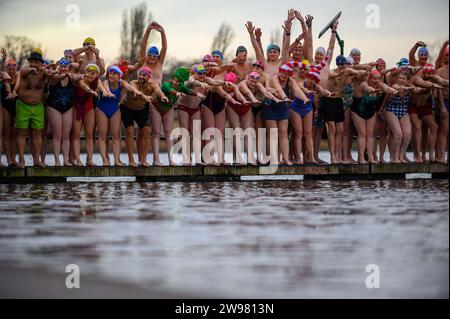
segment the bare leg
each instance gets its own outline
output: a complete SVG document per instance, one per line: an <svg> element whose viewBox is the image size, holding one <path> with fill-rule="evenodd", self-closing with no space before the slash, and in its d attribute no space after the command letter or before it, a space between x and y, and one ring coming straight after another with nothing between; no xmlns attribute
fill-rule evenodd
<svg viewBox="0 0 450 319"><path fill-rule="evenodd" d="M373 117L368 120L366 120L366 132L367 140L366 145L368 157L368 162L374 164L379 162L374 158L374 153L375 137L374 137L376 121L376 115L373 116Z"/></svg>
<svg viewBox="0 0 450 319"><path fill-rule="evenodd" d="M248 138L244 140L245 148L247 151L247 157L248 163L255 165L256 163L256 159L254 155L253 149L255 144L256 144L256 140L251 143L250 143L249 139L253 138L249 136L248 137ZM244 131L254 126L254 122L253 115L252 111L250 109L241 119L242 127Z"/></svg>
<svg viewBox="0 0 450 319"><path fill-rule="evenodd" d="M343 157L342 159L344 164L349 164L352 162L351 151L353 138L353 134L351 126L351 110L349 109L344 113L345 117L344 123L343 140Z"/></svg>
<svg viewBox="0 0 450 319"><path fill-rule="evenodd" d="M126 128L126 133L125 144L128 156L129 164L129 165L133 167L137 167L137 163L135 162L134 155L134 137L135 129L133 125ZM138 146L138 152L139 154L139 149L140 147ZM136 143L139 144L141 143Z"/></svg>
<svg viewBox="0 0 450 319"><path fill-rule="evenodd" d="M367 135L366 125L366 121L355 113L353 111L352 113L352 117L357 133L358 156L358 163L362 164L366 164L368 162L366 162L364 157L364 153L366 149Z"/></svg>
<svg viewBox="0 0 450 319"><path fill-rule="evenodd" d="M180 127L185 129L189 131L189 114L186 112L178 110L178 118ZM186 165L191 165L192 161L191 157L191 153L189 153L187 158L183 156L183 164ZM189 135L192 137L192 134Z"/></svg>
<svg viewBox="0 0 450 319"><path fill-rule="evenodd" d="M342 163L342 154L343 128L343 122L341 123L336 123L335 146L335 152L336 162L338 163Z"/></svg>
<svg viewBox="0 0 450 319"><path fill-rule="evenodd" d="M291 161L289 159L289 148L288 131L288 127L289 121L287 120L283 120L281 121L277 121L279 142L279 153L280 151L283 158L283 163L288 165L292 165Z"/></svg>
<svg viewBox="0 0 450 319"><path fill-rule="evenodd" d="M8 163L8 166L12 166L17 165L15 158L16 154L15 152L16 144L16 134L15 123L14 119L8 111L3 107L3 123L4 141L6 152L7 159Z"/></svg>
<svg viewBox="0 0 450 319"><path fill-rule="evenodd" d="M411 118L413 136L412 137L412 144L414 155L414 161L418 163L422 163L423 161L420 154L421 149L422 133L422 122L419 118L417 114L410 114L410 120Z"/></svg>
<svg viewBox="0 0 450 319"><path fill-rule="evenodd" d="M121 161L120 157L121 147L121 138L120 134L121 122L121 113L122 112L118 111L109 119L109 130L112 136L112 146L114 158L114 166L124 166L125 164Z"/></svg>
<svg viewBox="0 0 450 319"><path fill-rule="evenodd" d="M40 152L42 144L42 129L32 129L30 130L31 134L31 141L33 145L33 155L32 153L33 158L34 166L38 166L43 167L46 165L40 161Z"/></svg>
<svg viewBox="0 0 450 319"><path fill-rule="evenodd" d="M336 123L334 122L327 122L328 136L328 145L332 164L336 164L337 163L337 159L335 153L335 147L336 127Z"/></svg>
<svg viewBox="0 0 450 319"><path fill-rule="evenodd" d="M98 129L98 146L100 154L102 158L103 164L103 166L110 166L109 154L107 152L106 145L106 141L108 138L107 134L108 132L108 120L106 116L100 109L96 109L95 113L96 121Z"/></svg>
<svg viewBox="0 0 450 319"><path fill-rule="evenodd" d="M90 110L84 117L83 120L86 139L86 143L87 157L86 162L88 166L95 166L93 159L95 140L95 134L96 116L94 110Z"/></svg>
<svg viewBox="0 0 450 319"><path fill-rule="evenodd" d="M151 132L151 128L148 126L146 126L141 129L139 129L138 134L138 140L137 138L138 143L137 147L140 164L145 167L151 166L150 165L147 161L147 157L149 150Z"/></svg>
<svg viewBox="0 0 450 319"><path fill-rule="evenodd" d="M296 112L291 109L289 110L290 114L290 119L294 132L294 143L293 148L294 146L293 152L295 164L304 164L301 154L302 149L303 131L303 122L301 116Z"/></svg>
<svg viewBox="0 0 450 319"><path fill-rule="evenodd" d="M63 125L62 120L62 114L58 111L55 109L51 107L47 107L46 110L47 116L53 129L53 135L52 140L53 152L55 160L55 166L62 166L61 162L60 161L60 156L62 133L62 129Z"/></svg>
<svg viewBox="0 0 450 319"><path fill-rule="evenodd" d="M379 142L380 148L380 163L385 163L384 156L386 149L387 144L388 128L386 121L387 120L383 120L379 119L379 126L380 138Z"/></svg>
<svg viewBox="0 0 450 319"><path fill-rule="evenodd" d="M173 109L170 109L169 111L164 114L162 119L163 121L163 126L166 145L168 155L169 165L171 166L175 166L175 163L173 159L172 153L173 141L170 136L173 128L174 117L174 113Z"/></svg>
<svg viewBox="0 0 450 319"><path fill-rule="evenodd" d="M435 161L435 150L437 138L437 135L438 127L435 120L434 114L423 117L423 123L425 124L429 131L427 140L429 148L429 159L430 163ZM422 156L425 156L425 152L423 152Z"/></svg>
<svg viewBox="0 0 450 319"><path fill-rule="evenodd" d="M314 147L312 131L313 129L312 125L313 121L313 112L309 112L303 119L303 131L305 143L306 153L306 157L305 162L315 164L319 163L314 159Z"/></svg>
<svg viewBox="0 0 450 319"><path fill-rule="evenodd" d="M240 118L238 114L230 107L228 107L227 110L228 117L230 124L230 126L234 129L241 127L240 124ZM237 144L237 140L236 143L233 140L233 153L232 158L233 164L235 163L244 164L244 161L241 153L236 151L235 147Z"/></svg>
<svg viewBox="0 0 450 319"><path fill-rule="evenodd" d="M391 154L390 159L390 163L401 163L401 156L400 158L401 151L401 147L403 139L403 134L401 124L399 120L395 114L391 112L386 112L386 120L391 132L391 143L389 148Z"/></svg>
<svg viewBox="0 0 450 319"><path fill-rule="evenodd" d="M159 155L160 140L162 116L161 115L153 106L151 109L152 135L152 141L153 161L153 165L160 166L162 166Z"/></svg>
<svg viewBox="0 0 450 319"><path fill-rule="evenodd" d="M77 114L73 114L73 119L71 135L71 146L74 158L73 164L77 166L82 166L82 163L80 157L80 137L81 133L82 121L81 120L77 120L76 115Z"/></svg>
<svg viewBox="0 0 450 319"><path fill-rule="evenodd" d="M71 108L69 111L65 112L62 116L62 148L64 165L67 166L73 166L70 162L69 156L70 148L70 134L72 127L73 117L73 113Z"/></svg>
<svg viewBox="0 0 450 319"><path fill-rule="evenodd" d="M225 109L219 113L215 115L215 127L221 132L222 140L222 144L224 147L224 139L225 127L226 117L226 113ZM219 158L219 163L224 164L225 164L225 155L224 148L223 146L221 151L222 155L222 158Z"/></svg>
<svg viewBox="0 0 450 319"><path fill-rule="evenodd" d="M402 143L401 143L399 159L404 163L408 163L408 161L406 157L406 152L409 144L410 144L412 132L411 123L408 113L400 120L400 122L403 135Z"/></svg>
<svg viewBox="0 0 450 319"><path fill-rule="evenodd" d="M445 112L441 111L440 115L441 119L438 132L438 150L439 150L438 154L437 161L441 163L446 163L445 156L445 152L447 147L449 130L449 113L445 111Z"/></svg>

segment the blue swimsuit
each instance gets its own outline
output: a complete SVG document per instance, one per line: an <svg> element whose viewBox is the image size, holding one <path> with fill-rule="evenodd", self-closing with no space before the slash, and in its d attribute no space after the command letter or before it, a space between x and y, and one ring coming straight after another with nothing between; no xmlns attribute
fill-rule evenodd
<svg viewBox="0 0 450 319"><path fill-rule="evenodd" d="M403 97L398 94L391 97L388 102L386 110L395 114L399 120L400 119L408 113L408 106L411 95L408 91Z"/></svg>
<svg viewBox="0 0 450 319"><path fill-rule="evenodd" d="M291 109L300 115L302 119L308 114L313 111L313 108L314 94L311 93L306 96L311 100L308 104L306 104L301 100L296 97L294 97L294 99L290 106Z"/></svg>
<svg viewBox="0 0 450 319"><path fill-rule="evenodd" d="M268 104L263 103L262 109L261 112L261 118L264 120L271 120L275 121L288 120L289 118L289 105L285 102L277 103L273 101L270 102L272 103ZM285 94L289 97L290 96L289 91L289 81L287 81L287 83L284 89Z"/></svg>
<svg viewBox="0 0 450 319"><path fill-rule="evenodd" d="M108 83L110 90L115 96L115 98L102 97L99 99L97 107L105 114L108 119L110 119L119 109L119 104L122 87L121 89L121 81L118 82L118 87L114 90L113 91L110 84L108 80Z"/></svg>

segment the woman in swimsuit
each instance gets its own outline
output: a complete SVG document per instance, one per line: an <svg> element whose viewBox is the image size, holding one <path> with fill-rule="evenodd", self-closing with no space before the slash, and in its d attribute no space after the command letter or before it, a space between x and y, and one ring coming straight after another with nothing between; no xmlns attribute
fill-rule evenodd
<svg viewBox="0 0 450 319"><path fill-rule="evenodd" d="M305 164L301 158L302 146L302 140L305 139L305 152L304 157L307 163L317 164L318 163L314 158L312 131L314 103L317 93L329 97L333 94L318 84L320 81L320 72L315 68L310 69L303 67L299 69L298 75L301 75L304 71L306 75L303 82L300 87L304 92L310 101L306 103L295 96L290 106L290 121L292 125L294 133L293 136L294 159L296 164Z"/></svg>
<svg viewBox="0 0 450 319"><path fill-rule="evenodd" d="M93 160L94 146L95 117L93 97L98 97L98 91L102 92L103 96L113 96L103 86L102 82L99 77L100 68L95 64L88 64L85 69L85 73L82 79L74 89L73 104L73 113L74 111L71 138L71 143L72 153L74 157L71 161L71 163L77 166L83 166L80 157L80 135L82 126L84 126L87 156L86 163L87 166L96 166Z"/></svg>
<svg viewBox="0 0 450 319"><path fill-rule="evenodd" d="M122 80L123 73L118 66L113 65L108 68L107 79L103 82L103 86L108 89L111 94L104 95L100 97L97 107L95 111L95 116L98 129L98 146L103 162L103 166L110 166L109 154L107 154L106 142L108 137L108 131L112 136L112 145L114 157L114 166L121 166L125 165L120 159L120 150L121 142L120 137L121 115L119 108L119 104L121 96L122 89L126 89L127 91L143 98L148 102L152 100L147 96L124 80Z"/></svg>
<svg viewBox="0 0 450 319"><path fill-rule="evenodd" d="M417 92L422 89L416 88L409 83L411 76L409 72L401 72L397 79L397 83L391 87L399 91L398 93L389 97L386 106L380 111L385 114L386 123L388 124L391 134L389 146L390 158L390 163L407 163L406 156L406 151L412 138L412 130L410 118L408 112L408 107L411 95L411 90Z"/></svg>
<svg viewBox="0 0 450 319"><path fill-rule="evenodd" d="M373 156L374 138L374 132L376 121L376 112L382 101L382 93L395 94L398 92L381 82L381 75L377 70L372 70L368 77L368 80L362 82L354 88L353 104L351 108L352 114L352 119L358 134L357 140L358 148L358 163L363 164L368 164L364 157L365 152L367 149L368 159L368 163L377 163Z"/></svg>
<svg viewBox="0 0 450 319"><path fill-rule="evenodd" d="M10 92L7 92L7 85L3 85L2 90L2 97L1 97L3 108L2 112L3 114L3 125L4 141L8 166L16 166L17 164L15 160L16 155L15 151L16 139L15 120L16 110L16 105L17 97L13 97L11 93L16 86L19 79L17 68L17 64L15 60L9 59L6 64L6 72L11 79L9 84L10 88Z"/></svg>
<svg viewBox="0 0 450 319"><path fill-rule="evenodd" d="M261 116L265 123L269 133L271 128L278 129L278 142L279 146L276 155L277 153L276 164L280 160L278 159L280 152L282 156L282 164L292 165L292 163L289 159L289 144L288 135L289 113L289 102L291 102L291 98L297 98L305 104L310 104L311 99L306 96L296 82L292 77L293 71L290 66L286 64L279 68L278 75L271 80L271 87L276 90L277 94L276 97L281 101L271 101L271 103L263 105Z"/></svg>
<svg viewBox="0 0 450 319"><path fill-rule="evenodd" d="M56 166L61 166L60 158L59 157L61 149L63 153L63 162L65 166L72 166L69 159L70 141L70 133L72 128L73 118L73 97L74 81L82 79L80 78L74 79L69 73L71 63L67 58L62 58L58 63L59 65L58 70L60 74L67 74L68 76L58 82L51 78L50 77L49 88L49 95L47 101L47 105L46 112L53 130L52 145L53 143L53 151Z"/></svg>

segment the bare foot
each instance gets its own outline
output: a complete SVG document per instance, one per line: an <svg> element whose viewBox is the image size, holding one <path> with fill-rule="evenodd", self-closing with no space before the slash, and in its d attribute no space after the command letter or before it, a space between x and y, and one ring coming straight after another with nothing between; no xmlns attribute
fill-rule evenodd
<svg viewBox="0 0 450 319"><path fill-rule="evenodd" d="M57 167L61 167L62 165L60 161L58 160L59 161L55 161L55 166Z"/></svg>
<svg viewBox="0 0 450 319"><path fill-rule="evenodd" d="M158 161L154 161L153 163L153 167L154 166L162 167L163 165L159 160Z"/></svg>
<svg viewBox="0 0 450 319"><path fill-rule="evenodd" d="M446 164L446 161L444 157L440 157L436 159L436 161L437 163Z"/></svg>
<svg viewBox="0 0 450 319"><path fill-rule="evenodd" d="M401 159L400 162L404 164L407 164L411 162L404 159Z"/></svg>
<svg viewBox="0 0 450 319"><path fill-rule="evenodd" d="M144 161L145 162L141 162L140 165L140 166L145 167L150 167L151 166L148 162Z"/></svg>
<svg viewBox="0 0 450 319"><path fill-rule="evenodd" d="M25 168L25 162L23 161L19 161L17 165L19 168Z"/></svg>
<svg viewBox="0 0 450 319"><path fill-rule="evenodd" d="M358 160L358 164L368 164L368 162L364 160L360 160L359 162Z"/></svg>
<svg viewBox="0 0 450 319"><path fill-rule="evenodd" d="M400 164L403 162L399 160L391 160L390 163L393 164Z"/></svg>
<svg viewBox="0 0 450 319"><path fill-rule="evenodd" d="M381 159L380 162L380 164L386 164L387 162L383 159Z"/></svg>
<svg viewBox="0 0 450 319"><path fill-rule="evenodd" d="M327 164L329 163L319 158L317 158L316 161L320 164Z"/></svg>
<svg viewBox="0 0 450 319"><path fill-rule="evenodd" d="M306 160L305 163L306 164L319 164L317 161L313 159L308 159L310 160Z"/></svg>
<svg viewBox="0 0 450 319"><path fill-rule="evenodd" d="M423 160L420 158L415 157L414 160L415 163L423 163Z"/></svg>
<svg viewBox="0 0 450 319"><path fill-rule="evenodd" d="M133 160L129 162L129 166L136 168L138 167L138 164Z"/></svg>
<svg viewBox="0 0 450 319"><path fill-rule="evenodd" d="M96 164L91 160L87 162L86 165L86 166L91 167L95 167L98 165ZM77 165L79 166L82 166L81 161L80 162L81 165ZM109 166L109 161L108 164Z"/></svg>
<svg viewBox="0 0 450 319"><path fill-rule="evenodd" d="M114 166L118 167L122 166L126 166L127 165L120 160L117 161L114 161Z"/></svg>
<svg viewBox="0 0 450 319"><path fill-rule="evenodd" d="M342 163L342 164L346 164L347 165L352 164L352 161L350 160L344 160Z"/></svg>
<svg viewBox="0 0 450 319"><path fill-rule="evenodd" d="M64 161L64 166L71 167L74 165L69 161Z"/></svg>
<svg viewBox="0 0 450 319"><path fill-rule="evenodd" d="M373 160L369 160L369 163L372 164L379 164L379 161L375 159L371 159Z"/></svg>
<svg viewBox="0 0 450 319"><path fill-rule="evenodd" d="M16 167L17 166L17 162L13 161L13 162L8 163L8 167Z"/></svg>
<svg viewBox="0 0 450 319"><path fill-rule="evenodd" d="M295 160L293 163L293 164L298 165L304 165L304 161L300 160Z"/></svg>
<svg viewBox="0 0 450 319"><path fill-rule="evenodd" d="M103 162L103 166L106 167L110 166L110 161L108 160L104 160ZM92 165L87 165L90 166Z"/></svg>
<svg viewBox="0 0 450 319"><path fill-rule="evenodd" d="M41 162L42 161L35 161L33 165L38 167L45 168L46 166L46 164Z"/></svg>

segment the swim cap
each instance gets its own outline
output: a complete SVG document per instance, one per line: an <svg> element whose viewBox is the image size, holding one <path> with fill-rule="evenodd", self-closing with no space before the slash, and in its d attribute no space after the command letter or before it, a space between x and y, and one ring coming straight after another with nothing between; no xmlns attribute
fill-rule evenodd
<svg viewBox="0 0 450 319"><path fill-rule="evenodd" d="M235 73L231 72L229 73L227 73L224 78L224 81L232 83L236 83L237 81L237 77Z"/></svg>
<svg viewBox="0 0 450 319"><path fill-rule="evenodd" d="M40 48L36 48L32 50L31 53L36 53L42 55L43 55L43 53L41 49Z"/></svg>
<svg viewBox="0 0 450 319"><path fill-rule="evenodd" d="M179 82L183 83L187 81L189 78L189 71L184 67L179 67L173 74L173 78L175 78L179 80Z"/></svg>
<svg viewBox="0 0 450 319"><path fill-rule="evenodd" d="M219 57L222 61L224 58L223 54L222 52L218 50L214 50L211 54L213 56L219 56Z"/></svg>
<svg viewBox="0 0 450 319"><path fill-rule="evenodd" d="M69 56L74 57L75 55L73 51L74 50L68 49L66 50L64 50L64 56Z"/></svg>
<svg viewBox="0 0 450 319"><path fill-rule="evenodd" d="M349 57L346 57L346 64L351 65L351 66L354 65L354 60L351 56L347 56Z"/></svg>
<svg viewBox="0 0 450 319"><path fill-rule="evenodd" d="M243 46L239 46L236 51L236 55L237 57L239 53L244 52L248 52L246 48Z"/></svg>
<svg viewBox="0 0 450 319"><path fill-rule="evenodd" d="M314 79L316 83L319 83L320 81L320 70L316 69L318 68L312 67L310 71L307 75L308 76Z"/></svg>
<svg viewBox="0 0 450 319"><path fill-rule="evenodd" d="M418 52L419 55L429 55L429 50L425 47L421 47Z"/></svg>
<svg viewBox="0 0 450 319"><path fill-rule="evenodd" d="M44 65L50 65L50 61L46 59L44 59L43 62Z"/></svg>
<svg viewBox="0 0 450 319"><path fill-rule="evenodd" d="M202 60L202 63L209 62L214 62L214 60L212 56L210 55L205 55Z"/></svg>
<svg viewBox="0 0 450 319"><path fill-rule="evenodd" d="M150 68L146 67L143 67L141 68L137 71L141 74L146 75L150 78L152 77L152 70Z"/></svg>
<svg viewBox="0 0 450 319"><path fill-rule="evenodd" d="M259 67L263 69L264 69L264 63L260 60L258 60L254 62L253 65L254 66Z"/></svg>
<svg viewBox="0 0 450 319"><path fill-rule="evenodd" d="M290 77L293 73L293 70L289 65L285 64L281 66L278 70L279 73L288 73Z"/></svg>
<svg viewBox="0 0 450 319"><path fill-rule="evenodd" d="M448 57L449 53L449 47L447 46L445 50L445 55L447 55Z"/></svg>
<svg viewBox="0 0 450 319"><path fill-rule="evenodd" d="M381 58L379 58L378 60L377 58L376 65L380 65L378 66L382 65L386 66L386 62Z"/></svg>
<svg viewBox="0 0 450 319"><path fill-rule="evenodd" d="M376 76L380 76L381 75L379 71L375 69L374 69L370 72L369 77L370 78L372 78Z"/></svg>
<svg viewBox="0 0 450 319"><path fill-rule="evenodd" d="M153 46L149 48L147 54L147 55L152 56L158 56L160 55L159 50L156 46Z"/></svg>
<svg viewBox="0 0 450 319"><path fill-rule="evenodd" d="M336 65L339 66L345 65L347 61L346 57L342 55L340 55L336 57Z"/></svg>
<svg viewBox="0 0 450 319"><path fill-rule="evenodd" d="M8 59L6 65L9 66L17 66L17 64L16 60L12 59Z"/></svg>
<svg viewBox="0 0 450 319"><path fill-rule="evenodd" d="M65 58L61 58L58 62L59 65L65 66L69 66L71 63L68 59L64 57Z"/></svg>
<svg viewBox="0 0 450 319"><path fill-rule="evenodd" d="M95 64L91 63L91 64L86 65L85 70L86 72L91 71L93 71L97 73L98 75L100 72L100 71L99 67Z"/></svg>
<svg viewBox="0 0 450 319"><path fill-rule="evenodd" d="M318 47L316 50L316 54L318 53L322 53L324 56L326 53L326 52L325 48L321 47Z"/></svg>
<svg viewBox="0 0 450 319"><path fill-rule="evenodd" d="M361 55L361 51L359 49L355 48L353 48L350 53L350 56L357 55Z"/></svg>
<svg viewBox="0 0 450 319"><path fill-rule="evenodd" d="M257 72L252 72L247 76L254 79L259 80L260 76Z"/></svg>
<svg viewBox="0 0 450 319"><path fill-rule="evenodd" d="M426 63L423 69L423 73L432 74L435 72L435 68L433 64L431 64L427 63L427 65Z"/></svg>
<svg viewBox="0 0 450 319"><path fill-rule="evenodd" d="M201 64L199 64L194 67L194 71L195 73L200 75L201 74L206 74L206 68Z"/></svg>
<svg viewBox="0 0 450 319"><path fill-rule="evenodd" d="M300 66L300 67L302 70L306 70L306 71L310 70L311 66L309 61L307 60L303 60Z"/></svg>
<svg viewBox="0 0 450 319"><path fill-rule="evenodd" d="M273 44L269 44L267 48L267 51L274 50L279 51L277 52L281 52L281 50L279 46L275 44L271 43Z"/></svg>
<svg viewBox="0 0 450 319"><path fill-rule="evenodd" d="M123 77L123 73L121 69L116 65L113 65L108 68L108 73L111 72L119 74L120 78Z"/></svg>
<svg viewBox="0 0 450 319"><path fill-rule="evenodd" d="M95 46L96 44L94 39L90 37L86 38L83 42L83 44L87 44Z"/></svg>
<svg viewBox="0 0 450 319"><path fill-rule="evenodd" d="M408 66L410 65L409 60L405 58L402 58L396 65L399 67L403 67Z"/></svg>

